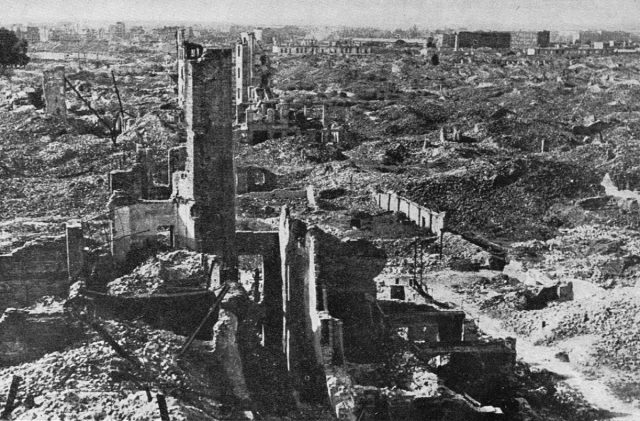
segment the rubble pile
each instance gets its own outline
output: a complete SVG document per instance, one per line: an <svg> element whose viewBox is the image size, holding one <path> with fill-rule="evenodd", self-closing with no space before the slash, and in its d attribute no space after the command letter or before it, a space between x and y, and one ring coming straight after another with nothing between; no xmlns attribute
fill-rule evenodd
<svg viewBox="0 0 640 421"><path fill-rule="evenodd" d="M188 250L177 250L169 252L159 253L149 259L128 274L114 280L107 285L108 293L112 295L128 296L165 293L179 289L198 288L205 288L207 274L202 263L202 255Z"/></svg>
<svg viewBox="0 0 640 421"><path fill-rule="evenodd" d="M505 325L524 335L529 335L544 343L561 342L566 339L585 335L595 335L596 339L593 344L593 354L589 366L602 366L636 373L640 368L640 360L638 356L640 348L640 337L637 333L640 320L637 316L640 305L640 298L631 288L621 288L612 291L606 296L593 297L588 300L562 303L550 303L547 308L535 311L511 313L509 318L504 319Z"/></svg>
<svg viewBox="0 0 640 421"><path fill-rule="evenodd" d="M0 222L0 254L6 253L23 245L27 242L43 236L55 236L64 234L64 219L55 217L35 220L28 218L17 218L12 220Z"/></svg>
<svg viewBox="0 0 640 421"><path fill-rule="evenodd" d="M518 410L518 419L539 421L550 420L569 420L573 421L588 420L595 420L609 417L607 410L593 408L580 392L558 381L557 375L544 369L532 368L518 361L511 379L514 395Z"/></svg>
<svg viewBox="0 0 640 421"><path fill-rule="evenodd" d="M72 217L94 214L102 210L102 204L107 196L105 174L110 167L112 148L108 139L100 138L90 133L82 123L67 125L56 119L35 113L28 117L15 115L5 112L0 112L0 135L5 140L0 147L0 185L4 194L0 211L4 218L21 217L63 216Z"/></svg>
<svg viewBox="0 0 640 421"><path fill-rule="evenodd" d="M605 288L611 288L619 286L636 286L640 268L640 243L634 231L618 229L600 225L583 225L575 228L561 230L559 236L546 241L532 240L527 242L513 243L512 248L512 254L520 260L525 261L528 269L540 269L552 279L580 279Z"/></svg>
<svg viewBox="0 0 640 421"><path fill-rule="evenodd" d="M174 110L156 110L145 114L139 118L133 121L131 126L126 128L118 137L118 142L122 143L129 148L135 148L136 143L144 147L149 147L160 151L164 151L165 155L159 158L166 161L166 151L170 148L184 141L184 132Z"/></svg>
<svg viewBox="0 0 640 421"><path fill-rule="evenodd" d="M414 181L408 184L405 195L411 199L428 207L446 211L452 228L462 232L470 230L479 232L490 238L511 241L524 238L549 238L554 232L554 228L544 222L543 218L553 203L567 201L577 197L592 195L598 191L599 180L597 175L585 172L583 167L575 163L533 159L525 161L504 163L487 172L479 168L468 169L465 173L446 174L423 181Z"/></svg>
<svg viewBox="0 0 640 421"><path fill-rule="evenodd" d="M240 150L235 158L244 165L252 165L267 168L271 171L277 174L287 173L292 166L302 171L314 167L304 159L303 152L304 149L297 137L285 137L280 139L268 140L250 148L240 145Z"/></svg>
<svg viewBox="0 0 640 421"><path fill-rule="evenodd" d="M33 420L70 418L77 419L90 419L143 420L157 418L159 414L156 402L148 402L145 394L133 379L132 374L149 383L154 394L162 392L168 396L167 402L172 420L213 420L217 418L178 400L181 395L193 393L196 401L201 390L211 390L211 382L207 377L206 366L200 366L200 370L182 368L174 357L184 342L184 338L165 331L153 330L141 323L125 323L109 321L105 326L115 340L129 353L141 361L143 369L137 370L127 361L117 356L109 345L97 337L64 351L51 353L34 362L8 368L0 369L0 391L5 394L15 374L23 378L18 395L20 403L12 414L13 419ZM192 354L189 361L199 361ZM209 405L217 406L209 397Z"/></svg>
<svg viewBox="0 0 640 421"><path fill-rule="evenodd" d="M479 302L480 308L495 314L506 315L518 310L527 310L527 299L534 295L532 288L526 286L516 279L503 275L499 275L489 278L477 275L472 281L467 283L454 285L454 289L459 293L463 293L472 297Z"/></svg>
<svg viewBox="0 0 640 421"><path fill-rule="evenodd" d="M238 205L242 210L241 217L247 217L271 218L279 216L281 207L286 204L293 210L299 210L304 211L308 206L306 195L302 195L292 190L280 190L278 195L270 192L248 193L242 195L237 198Z"/></svg>

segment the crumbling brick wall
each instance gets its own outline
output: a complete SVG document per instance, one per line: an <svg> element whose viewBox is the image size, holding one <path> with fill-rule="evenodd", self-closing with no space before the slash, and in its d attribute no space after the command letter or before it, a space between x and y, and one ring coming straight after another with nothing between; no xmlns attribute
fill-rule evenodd
<svg viewBox="0 0 640 421"><path fill-rule="evenodd" d="M159 227L175 226L175 204L170 201L141 201L127 206L114 206L111 210L111 238L112 254L115 260L119 262L125 261L129 252L134 249L147 247L155 244L158 239Z"/></svg>

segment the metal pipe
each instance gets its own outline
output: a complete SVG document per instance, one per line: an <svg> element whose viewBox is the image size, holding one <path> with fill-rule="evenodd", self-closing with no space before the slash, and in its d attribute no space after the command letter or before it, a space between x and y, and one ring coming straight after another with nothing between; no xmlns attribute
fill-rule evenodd
<svg viewBox="0 0 640 421"><path fill-rule="evenodd" d="M207 313L198 326L194 331L189 337L179 352L177 356L179 358L183 356L189 348L195 339L195 338L205 324L212 315L218 308L229 289L229 284L225 284L216 299Z"/></svg>

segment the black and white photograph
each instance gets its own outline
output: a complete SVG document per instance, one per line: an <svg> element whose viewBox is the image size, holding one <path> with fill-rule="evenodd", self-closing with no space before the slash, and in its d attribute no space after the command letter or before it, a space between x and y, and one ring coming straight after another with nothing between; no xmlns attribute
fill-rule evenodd
<svg viewBox="0 0 640 421"><path fill-rule="evenodd" d="M0 0L0 421L640 421L640 0Z"/></svg>

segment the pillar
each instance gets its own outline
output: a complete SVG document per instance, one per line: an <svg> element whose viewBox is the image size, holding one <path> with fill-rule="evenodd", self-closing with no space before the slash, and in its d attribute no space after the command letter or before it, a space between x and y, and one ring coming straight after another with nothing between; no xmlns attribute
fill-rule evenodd
<svg viewBox="0 0 640 421"><path fill-rule="evenodd" d="M46 113L49 115L56 116L66 120L66 109L65 94L66 90L65 79L65 71L64 66L57 66L51 69L48 69L43 72L43 91L46 107Z"/></svg>
<svg viewBox="0 0 640 421"><path fill-rule="evenodd" d="M185 70L185 53L184 49L185 33L185 29L179 29L176 34L177 62L178 84L178 100L179 106L183 108L184 106L185 94L184 96L186 79Z"/></svg>
<svg viewBox="0 0 640 421"><path fill-rule="evenodd" d="M70 281L77 279L79 275L81 275L84 265L84 241L81 220L71 220L66 223L66 243L68 276Z"/></svg>
<svg viewBox="0 0 640 421"><path fill-rule="evenodd" d="M332 334L333 354L333 359L332 363L336 365L343 365L345 361L344 353L343 326L343 321L338 319L332 319L332 329L331 336Z"/></svg>
<svg viewBox="0 0 640 421"><path fill-rule="evenodd" d="M221 271L233 279L237 279L237 259L235 239L235 180L232 125L233 121L232 102L232 49L206 49L201 57L186 61L185 117L187 125L186 160L184 173L175 199L178 203L178 229L176 233L177 244L205 253L215 254L221 258Z"/></svg>

